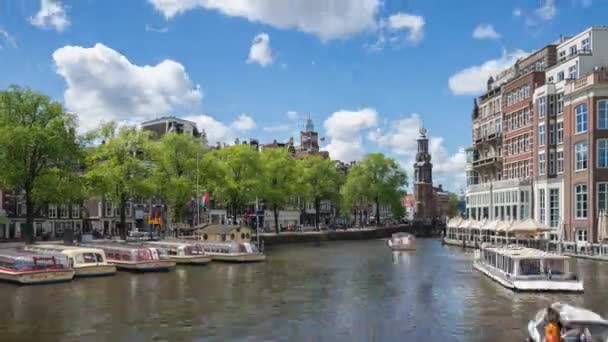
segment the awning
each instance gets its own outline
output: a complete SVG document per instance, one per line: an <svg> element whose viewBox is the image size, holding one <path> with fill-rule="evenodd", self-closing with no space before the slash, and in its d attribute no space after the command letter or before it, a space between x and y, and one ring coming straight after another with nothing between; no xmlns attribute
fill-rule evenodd
<svg viewBox="0 0 608 342"><path fill-rule="evenodd" d="M472 222L469 220L465 220L461 222L458 226L458 228L468 229L470 226Z"/></svg>
<svg viewBox="0 0 608 342"><path fill-rule="evenodd" d="M513 221L499 221L498 225L497 223L496 231L502 232L506 232L509 231L510 228L513 223Z"/></svg>
<svg viewBox="0 0 608 342"><path fill-rule="evenodd" d="M485 224L487 221L487 219L484 219L480 221L472 221L472 222L469 228L472 229L482 229L482 228Z"/></svg>
<svg viewBox="0 0 608 342"><path fill-rule="evenodd" d="M525 220L514 223L508 230L509 233L517 235L535 235L553 230L545 224L536 221L530 218Z"/></svg>
<svg viewBox="0 0 608 342"><path fill-rule="evenodd" d="M500 223L500 221L499 221L493 220L495 221L487 221L485 225L482 228L482 230L492 231L496 231Z"/></svg>
<svg viewBox="0 0 608 342"><path fill-rule="evenodd" d="M447 224L447 227L452 228L456 228L462 223L463 219L459 217L455 217L455 218L450 219Z"/></svg>

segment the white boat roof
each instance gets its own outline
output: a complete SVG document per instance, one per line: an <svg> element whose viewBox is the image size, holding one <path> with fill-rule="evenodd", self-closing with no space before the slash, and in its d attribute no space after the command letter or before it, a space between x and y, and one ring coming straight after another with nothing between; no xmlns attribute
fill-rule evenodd
<svg viewBox="0 0 608 342"><path fill-rule="evenodd" d="M53 251L61 252L82 253L99 253L104 254L103 250L99 248L91 247L73 246L53 244L33 244L35 245L26 246L26 249L38 250Z"/></svg>
<svg viewBox="0 0 608 342"><path fill-rule="evenodd" d="M516 246L499 247L487 246L482 246L483 250L491 251L514 259L532 259L536 258L541 259L559 259L566 260L570 258L567 256L557 254L543 251L536 249L526 247Z"/></svg>
<svg viewBox="0 0 608 342"><path fill-rule="evenodd" d="M174 247L189 246L196 246L200 244L193 241L193 242L170 241L161 240L163 241L150 241L142 242L141 244L145 245L162 246L170 246Z"/></svg>
<svg viewBox="0 0 608 342"><path fill-rule="evenodd" d="M551 307L558 312L560 316L560 320L567 321L585 322L600 323L608 325L608 321L607 321L598 314L592 311L583 308L577 307L567 304L558 302L551 304Z"/></svg>

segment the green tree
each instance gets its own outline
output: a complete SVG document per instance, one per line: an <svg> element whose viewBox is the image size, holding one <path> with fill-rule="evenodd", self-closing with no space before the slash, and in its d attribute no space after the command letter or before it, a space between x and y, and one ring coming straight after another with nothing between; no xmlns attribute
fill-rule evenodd
<svg viewBox="0 0 608 342"><path fill-rule="evenodd" d="M298 180L295 161L291 155L285 149L275 148L264 149L261 155L261 164L260 193L265 202L273 212L276 233L279 234L279 228L278 221L279 211L285 207L296 193Z"/></svg>
<svg viewBox="0 0 608 342"><path fill-rule="evenodd" d="M319 220L320 204L322 200L329 200L336 204L339 200L339 189L341 182L341 178L336 169L335 164L332 160L324 158L320 155L310 155L299 161L298 173L300 177L300 186L305 198L313 203L315 210L315 228L319 229Z"/></svg>
<svg viewBox="0 0 608 342"><path fill-rule="evenodd" d="M458 195L450 192L448 196L448 202L449 200L448 207L448 216L450 217L454 217L459 216L460 210L460 205L458 197Z"/></svg>
<svg viewBox="0 0 608 342"><path fill-rule="evenodd" d="M230 210L230 214L236 217L240 208L246 204L254 200L259 189L259 184L261 175L260 160L259 154L251 145L233 145L208 152L203 160L203 168L207 176L208 183L214 197L220 199L227 204Z"/></svg>
<svg viewBox="0 0 608 342"><path fill-rule="evenodd" d="M148 132L139 130L134 126L118 126L114 121L102 125L94 134L98 139L102 139L101 143L90 151L86 158L87 162L87 170L85 174L85 178L91 193L104 197L117 204L120 210L120 235L122 239L126 239L127 232L126 221L126 206L128 201L137 198L142 198L152 193L149 180L152 173L152 167L149 160L150 152L150 142Z"/></svg>
<svg viewBox="0 0 608 342"><path fill-rule="evenodd" d="M188 205L196 188L198 176L200 182L204 177L199 172L199 162L203 157L205 150L198 139L190 135L174 133L164 134L160 140L153 143L150 154L153 165L153 175L149 180L156 197L162 200L167 207L168 216L167 220L169 226L173 223L184 223L188 210Z"/></svg>
<svg viewBox="0 0 608 342"><path fill-rule="evenodd" d="M28 89L13 86L0 92L0 186L24 194L26 209L26 225L23 232L27 243L33 243L35 234L33 230L34 216L47 204L51 202L59 203L73 199L79 192L78 183L72 182L75 178L74 171L77 170L79 158L79 147L76 135L76 121L74 116L66 113L62 105L51 100L46 96Z"/></svg>
<svg viewBox="0 0 608 342"><path fill-rule="evenodd" d="M390 206L395 217L399 217L403 215L404 209L401 203L401 199L405 192L405 187L407 187L407 174L394 159L385 157L382 153L373 153L365 156L363 160L356 165L349 171L345 185L342 189L343 205L345 211L349 211L356 200L363 199L375 204L376 210L375 217L377 225L380 225L380 206Z"/></svg>

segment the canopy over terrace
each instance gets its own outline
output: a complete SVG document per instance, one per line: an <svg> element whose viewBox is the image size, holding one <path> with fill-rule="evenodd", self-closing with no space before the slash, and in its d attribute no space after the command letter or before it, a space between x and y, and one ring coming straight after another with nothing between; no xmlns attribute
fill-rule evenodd
<svg viewBox="0 0 608 342"><path fill-rule="evenodd" d="M507 232L515 236L536 236L539 234L547 232L553 230L545 224L536 221L530 218L522 221L516 222L510 226Z"/></svg>
<svg viewBox="0 0 608 342"><path fill-rule="evenodd" d="M458 227L464 220L464 219L460 217L457 217L450 219L447 224L447 227L450 228L458 228Z"/></svg>

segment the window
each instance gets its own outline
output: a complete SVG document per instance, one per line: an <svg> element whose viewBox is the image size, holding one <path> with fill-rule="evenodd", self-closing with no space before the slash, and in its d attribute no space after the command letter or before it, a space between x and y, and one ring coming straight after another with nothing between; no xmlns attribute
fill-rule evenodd
<svg viewBox="0 0 608 342"><path fill-rule="evenodd" d="M542 126L539 126L539 146L542 146L546 144L545 126L544 125L540 125Z"/></svg>
<svg viewBox="0 0 608 342"><path fill-rule="evenodd" d="M585 38L581 43L581 50L586 51L590 51L590 42L589 38Z"/></svg>
<svg viewBox="0 0 608 342"><path fill-rule="evenodd" d="M539 195L538 193L539 199L539 219L540 223L545 223L546 221L546 204L545 189L539 189Z"/></svg>
<svg viewBox="0 0 608 342"><path fill-rule="evenodd" d="M577 53L577 49L576 45L572 46L570 48L570 55L576 55Z"/></svg>
<svg viewBox="0 0 608 342"><path fill-rule="evenodd" d="M550 175L554 175L556 170L555 169L555 152L553 151L552 150L549 154L549 173Z"/></svg>
<svg viewBox="0 0 608 342"><path fill-rule="evenodd" d="M582 230L577 230L577 240L580 241L587 241L587 232L588 231L580 229Z"/></svg>
<svg viewBox="0 0 608 342"><path fill-rule="evenodd" d="M48 210L48 217L51 218L57 218L57 209L56 205L49 205Z"/></svg>
<svg viewBox="0 0 608 342"><path fill-rule="evenodd" d="M546 157L545 153L542 153L538 155L539 165L539 175L544 175L546 172Z"/></svg>
<svg viewBox="0 0 608 342"><path fill-rule="evenodd" d="M586 104L582 104L576 107L576 133L582 133L586 132L588 127L587 126L588 121L587 112L587 106Z"/></svg>
<svg viewBox="0 0 608 342"><path fill-rule="evenodd" d="M558 151L557 154L557 174L562 174L564 171L564 152L562 151Z"/></svg>
<svg viewBox="0 0 608 342"><path fill-rule="evenodd" d="M540 118L544 118L546 114L546 97L542 97L538 99L539 112L539 116Z"/></svg>
<svg viewBox="0 0 608 342"><path fill-rule="evenodd" d="M575 145L575 171L584 170L588 169L587 168L588 156L588 147L587 142L582 142Z"/></svg>
<svg viewBox="0 0 608 342"><path fill-rule="evenodd" d="M598 115L598 129L608 129L608 100L600 100L602 101L598 101L597 105Z"/></svg>
<svg viewBox="0 0 608 342"><path fill-rule="evenodd" d="M597 183L597 189L598 207L598 211L601 212L606 212L608 209L608 183L602 182L604 183Z"/></svg>
<svg viewBox="0 0 608 342"><path fill-rule="evenodd" d="M563 144L564 140L564 126L563 121L561 121L556 123L557 139L557 144Z"/></svg>
<svg viewBox="0 0 608 342"><path fill-rule="evenodd" d="M554 145L556 143L555 134L555 125L552 121L549 125L549 144L550 144Z"/></svg>
<svg viewBox="0 0 608 342"><path fill-rule="evenodd" d="M80 216L80 206L77 204L73 204L71 207L72 218L79 218Z"/></svg>
<svg viewBox="0 0 608 342"><path fill-rule="evenodd" d="M549 215L550 215L549 219L550 227L558 227L559 223L559 189L549 189Z"/></svg>
<svg viewBox="0 0 608 342"><path fill-rule="evenodd" d="M131 202L127 202L126 205L125 212L126 210L126 217L131 217L132 215L132 204Z"/></svg>
<svg viewBox="0 0 608 342"><path fill-rule="evenodd" d="M598 139L597 142L597 167L600 168L607 168L608 166L608 139Z"/></svg>
<svg viewBox="0 0 608 342"><path fill-rule="evenodd" d="M569 66L568 72L569 70L569 79L576 79L577 77L577 66L575 65L570 67Z"/></svg>
<svg viewBox="0 0 608 342"><path fill-rule="evenodd" d="M557 113L558 115L563 114L563 93L559 93L558 95L557 93Z"/></svg>
<svg viewBox="0 0 608 342"><path fill-rule="evenodd" d="M112 202L106 202L105 211L105 216L108 217L112 217L113 215L113 209Z"/></svg>
<svg viewBox="0 0 608 342"><path fill-rule="evenodd" d="M69 209L67 205L61 205L60 210L60 217L63 218L68 218L69 216Z"/></svg>
<svg viewBox="0 0 608 342"><path fill-rule="evenodd" d="M562 71L558 73L558 81L561 81L565 79L565 75L564 71Z"/></svg>
<svg viewBox="0 0 608 342"><path fill-rule="evenodd" d="M587 218L587 184L575 185L575 202L576 200L575 209L575 219L583 219Z"/></svg>

